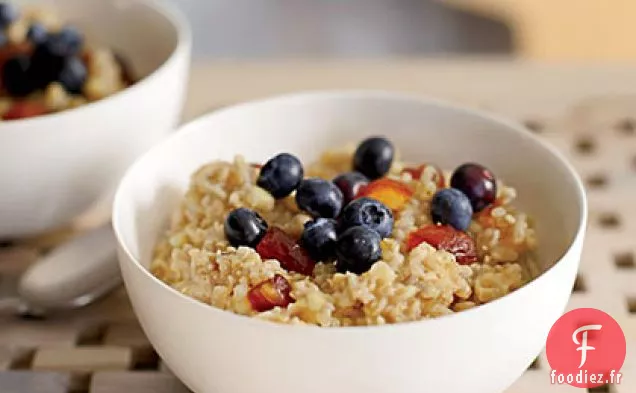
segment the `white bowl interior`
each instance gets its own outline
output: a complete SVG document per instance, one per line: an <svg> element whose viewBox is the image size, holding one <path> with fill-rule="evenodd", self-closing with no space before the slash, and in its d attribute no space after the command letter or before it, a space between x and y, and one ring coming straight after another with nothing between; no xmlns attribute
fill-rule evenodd
<svg viewBox="0 0 636 393"><path fill-rule="evenodd" d="M178 42L178 32L175 23L155 6L158 1L150 0L141 1L133 0L23 0L17 4L22 5L36 6L41 5L56 12L61 20L77 27L85 34L89 44L97 46L104 46L113 49L126 60L136 78L143 78L151 73L164 63L176 49Z"/></svg>
<svg viewBox="0 0 636 393"><path fill-rule="evenodd" d="M206 116L188 125L167 142L154 149L131 169L120 186L114 212L115 225L125 248L144 266L148 265L153 246L187 186L192 172L204 163L217 159L232 160L235 154L243 154L248 161L262 162L278 152L292 152L306 162L317 158L320 152L346 142L355 142L371 135L385 135L396 145L405 160L412 162L433 162L448 170L468 161L478 162L490 168L496 175L517 189L519 205L535 219L539 242L539 261L546 268L558 261L567 250L577 233L582 219L585 201L580 182L569 166L555 152L518 126L441 103L382 93L353 92L341 95L324 93L284 97L243 105Z"/></svg>

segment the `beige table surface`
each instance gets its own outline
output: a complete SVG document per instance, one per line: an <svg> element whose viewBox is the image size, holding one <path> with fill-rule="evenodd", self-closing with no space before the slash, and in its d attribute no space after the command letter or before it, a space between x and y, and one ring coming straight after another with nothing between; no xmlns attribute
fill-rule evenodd
<svg viewBox="0 0 636 393"><path fill-rule="evenodd" d="M590 204L590 220L580 272L569 307L597 307L613 315L624 329L628 342L628 352L622 384L594 390L598 392L636 393L636 173L636 68L617 66L536 65L492 60L301 61L261 62L194 62L192 70L188 100L184 114L186 120L210 110L242 101L304 90L353 88L393 90L428 95L499 113L528 123L538 135L559 148L573 163L587 184ZM132 392L174 393L186 391L157 357L136 322L124 292L120 290L102 302L75 313L43 321L0 316L0 392L31 393L33 386L55 386L45 392L60 393L69 391L109 393ZM579 388L549 385L549 364L542 354L531 368L506 393L585 392ZM36 257L42 241L0 248L0 280L17 272Z"/></svg>
<svg viewBox="0 0 636 393"><path fill-rule="evenodd" d="M347 60L282 60L265 62L201 61L193 63L188 104L185 111L187 118L214 107L276 94L318 89L387 89L428 95L481 107L496 107L498 112L518 116L547 116L556 114L578 102L599 96L636 94L636 67L625 66L558 64L537 64L499 59L460 59Z"/></svg>

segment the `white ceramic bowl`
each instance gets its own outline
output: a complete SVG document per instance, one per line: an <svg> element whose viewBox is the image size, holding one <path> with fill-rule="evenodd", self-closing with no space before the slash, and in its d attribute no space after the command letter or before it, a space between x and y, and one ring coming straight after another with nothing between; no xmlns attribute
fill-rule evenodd
<svg viewBox="0 0 636 393"><path fill-rule="evenodd" d="M115 198L113 223L119 243L120 265L130 298L144 330L164 361L195 392L238 393L269 391L280 393L322 393L326 392L405 393L421 392L476 393L501 392L520 376L542 349L551 325L562 313L570 296L580 256L587 216L585 193L576 173L553 148L546 146L521 127L492 117L432 100L380 92L323 92L287 96L227 108L196 120L136 162L123 179ZM532 283L507 296L486 305L449 316L417 322L375 327L320 328L280 325L240 316L194 301L163 284L147 271L151 249L189 181L189 175L200 165L214 159L231 159L237 152L245 155L248 160L263 161L278 152L290 151L309 161L328 147L378 134L388 135L408 161L429 161L450 169L466 161L481 162L518 189L520 205L536 218L541 260L552 267Z"/></svg>
<svg viewBox="0 0 636 393"><path fill-rule="evenodd" d="M168 134L179 122L186 88L191 47L191 34L185 19L171 7L152 0L41 0L19 2L19 4L42 4L57 10L61 18L74 24L87 34L88 41L105 45L115 49L129 62L136 76L142 78L137 84L106 99L64 112L27 119L0 123L0 239L36 234L64 225L83 212L107 192L114 189L125 170L137 157Z"/></svg>

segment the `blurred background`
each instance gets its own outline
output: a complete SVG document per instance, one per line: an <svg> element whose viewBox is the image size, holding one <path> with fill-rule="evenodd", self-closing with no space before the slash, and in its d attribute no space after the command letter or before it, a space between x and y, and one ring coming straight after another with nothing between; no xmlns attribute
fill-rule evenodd
<svg viewBox="0 0 636 393"><path fill-rule="evenodd" d="M491 53L509 53L511 49L510 33L507 27L501 22L454 9L434 0L214 0L172 0L187 13L197 38L195 52L197 56L236 57L240 58L314 56L346 57L486 52Z"/></svg>
<svg viewBox="0 0 636 393"><path fill-rule="evenodd" d="M195 56L220 58L336 57L443 56L474 55L512 56L541 60L572 60L601 61L628 60L636 57L636 45L625 39L635 29L632 25L636 11L636 2L629 0L342 0L170 0L184 10L193 25L196 37Z"/></svg>

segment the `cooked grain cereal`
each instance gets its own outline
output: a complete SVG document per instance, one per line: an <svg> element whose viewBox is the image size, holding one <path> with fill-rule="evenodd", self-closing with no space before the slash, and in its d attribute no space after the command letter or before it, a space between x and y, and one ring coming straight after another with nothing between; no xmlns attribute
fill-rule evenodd
<svg viewBox="0 0 636 393"><path fill-rule="evenodd" d="M409 234L420 227L432 224L430 216L430 202L437 189L437 171L431 166L426 167L416 179L402 170L408 164L395 160L387 177L406 183L414 192L402 209L395 213L393 235L381 241L382 258L363 274L337 273L333 263L318 261L311 276L285 271L277 260L262 260L257 251L247 247L233 248L225 238L223 224L228 213L239 206L257 211L271 226L277 226L297 239L303 231L303 225L310 217L298 209L292 196L277 201L264 190L255 185L259 169L248 164L242 156L236 156L233 162L215 161L201 167L193 175L184 199L174 214L169 228L157 245L150 269L153 274L180 292L213 306L240 314L288 324L307 324L329 327L390 324L436 317L469 309L502 297L533 279L539 272L531 259L537 244L532 220L512 205L516 192L498 180L498 196L495 204L474 215L468 232L474 241L479 261L468 265L458 263L454 255L424 242L409 250L406 245ZM276 307L264 312L255 312L248 298L249 289L279 274L291 283L291 297L295 300L285 307ZM306 177L315 176L331 179L340 173L350 170L355 144L325 152L318 161L305 168ZM444 186L448 187L450 172L444 172Z"/></svg>

